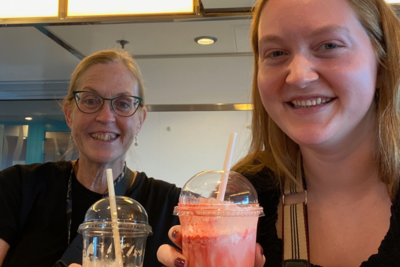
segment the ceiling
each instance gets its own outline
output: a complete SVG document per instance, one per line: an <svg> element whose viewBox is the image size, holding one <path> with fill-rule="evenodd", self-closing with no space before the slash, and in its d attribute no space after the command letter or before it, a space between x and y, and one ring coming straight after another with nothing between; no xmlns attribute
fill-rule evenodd
<svg viewBox="0 0 400 267"><path fill-rule="evenodd" d="M103 49L116 48L122 48L116 41L123 39L129 42L124 49L129 52L137 59L186 58L206 56L224 56L247 55L251 54L248 38L250 19L248 12L256 0L202 0L205 16L196 18L180 19L168 19L145 21L102 22L67 25L0 25L0 100L25 99L55 99L62 98L66 91L68 79L81 58ZM208 46L201 46L194 42L194 37L205 36L213 36L218 39L215 44Z"/></svg>
<svg viewBox="0 0 400 267"><path fill-rule="evenodd" d="M69 77L81 58L103 49L122 48L116 41L123 39L129 42L124 49L132 54L137 60L144 76L147 87L151 89L146 92L147 105L234 103L248 103L248 94L251 84L252 54L249 42L249 30L251 21L250 10L256 0L201 0L203 8L202 16L188 18L168 19L137 20L114 22L109 21L90 23L11 25L0 24L0 120L13 118L10 114L19 114L26 109L33 113L50 114L60 110L54 101L42 102L31 110L22 100L47 100L62 99L67 91ZM217 37L217 42L209 46L201 46L194 42L194 38L205 35ZM16 100L14 103L5 103Z"/></svg>

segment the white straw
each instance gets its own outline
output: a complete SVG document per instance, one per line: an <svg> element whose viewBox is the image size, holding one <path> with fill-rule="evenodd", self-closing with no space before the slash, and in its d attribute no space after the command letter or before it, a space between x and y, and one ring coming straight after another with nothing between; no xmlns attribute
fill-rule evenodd
<svg viewBox="0 0 400 267"><path fill-rule="evenodd" d="M123 265L121 250L120 235L119 236L118 222L118 218L116 202L115 196L114 185L112 170L113 169L107 169L106 172L107 176L108 190L110 202L111 215L112 225L112 229L114 240L115 255L118 266L122 267Z"/></svg>
<svg viewBox="0 0 400 267"><path fill-rule="evenodd" d="M218 192L217 199L224 202L224 198L230 170L234 147L236 139L237 133L233 131L230 135L227 149L223 168L224 173L221 176Z"/></svg>

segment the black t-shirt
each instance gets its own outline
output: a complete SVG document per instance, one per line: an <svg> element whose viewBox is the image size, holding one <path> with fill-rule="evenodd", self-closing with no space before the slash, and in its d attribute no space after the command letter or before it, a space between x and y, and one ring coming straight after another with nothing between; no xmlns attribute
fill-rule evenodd
<svg viewBox="0 0 400 267"><path fill-rule="evenodd" d="M260 173L249 175L245 174L257 191L260 205L264 208L265 216L259 218L257 233L257 241L263 248L266 261L265 267L282 267L282 240L278 238L275 224L277 220L277 208L280 198L280 190L273 186L272 179L274 173L268 169ZM400 266L400 192L398 192L391 207L391 211L392 215L390 221L390 227L385 237L382 241L377 254L372 255L362 263L360 267L391 267ZM317 267L315 264L311 266Z"/></svg>
<svg viewBox="0 0 400 267"><path fill-rule="evenodd" d="M71 162L56 162L52 163L25 165L17 165L6 169L0 172L0 238L4 239L10 246L9 250L3 263L3 267L13 266L24 267L41 267L52 266L62 255L66 249L68 236L66 209L66 199L68 182L72 167ZM170 227L179 223L179 217L172 215L174 206L178 203L180 189L166 182L147 177L145 173L138 173L135 181L127 195L143 205L149 216L149 222L154 234L147 239L144 266L149 267L161 266L156 257L156 253L160 245L166 243L171 244L167 234ZM71 234L76 234L76 229L83 220L86 210L102 196L85 189L76 179L72 181L73 188L72 192L73 202ZM82 204L77 207L76 203Z"/></svg>
<svg viewBox="0 0 400 267"><path fill-rule="evenodd" d="M72 191L72 206L71 225L71 229L70 238L71 242L75 238L77 234L77 230L79 226L84 220L85 215L87 211L92 205L92 204L101 199L104 195L91 191L85 187L77 180L75 175L72 175L72 185L71 183Z"/></svg>

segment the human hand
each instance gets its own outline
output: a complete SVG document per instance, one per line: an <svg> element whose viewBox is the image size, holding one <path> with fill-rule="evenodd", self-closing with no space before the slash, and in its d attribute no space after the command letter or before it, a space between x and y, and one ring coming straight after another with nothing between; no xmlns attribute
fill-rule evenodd
<svg viewBox="0 0 400 267"><path fill-rule="evenodd" d="M82 265L76 264L75 263L68 266L69 267L82 267Z"/></svg>
<svg viewBox="0 0 400 267"><path fill-rule="evenodd" d="M159 261L163 264L168 267L187 267L187 260L180 251L173 247L169 245L164 244L158 249L157 253L157 257ZM176 245L181 248L182 246L182 241L181 226L175 226L170 229L168 234L171 241ZM265 257L263 253L263 250L259 244L256 244L255 259L255 267L263 267L265 262ZM78 266L73 266L76 267Z"/></svg>

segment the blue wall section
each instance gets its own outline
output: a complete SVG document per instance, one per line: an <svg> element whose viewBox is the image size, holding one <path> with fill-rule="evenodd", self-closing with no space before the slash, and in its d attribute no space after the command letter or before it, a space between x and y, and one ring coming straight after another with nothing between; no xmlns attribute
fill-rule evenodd
<svg viewBox="0 0 400 267"><path fill-rule="evenodd" d="M0 120L0 124L9 125L27 125L29 126L28 130L26 158L26 164L39 163L43 163L44 148L44 144L45 132L52 131L70 131L70 130L66 123L62 121L51 121L53 122L45 121L29 121L7 122L1 122Z"/></svg>

